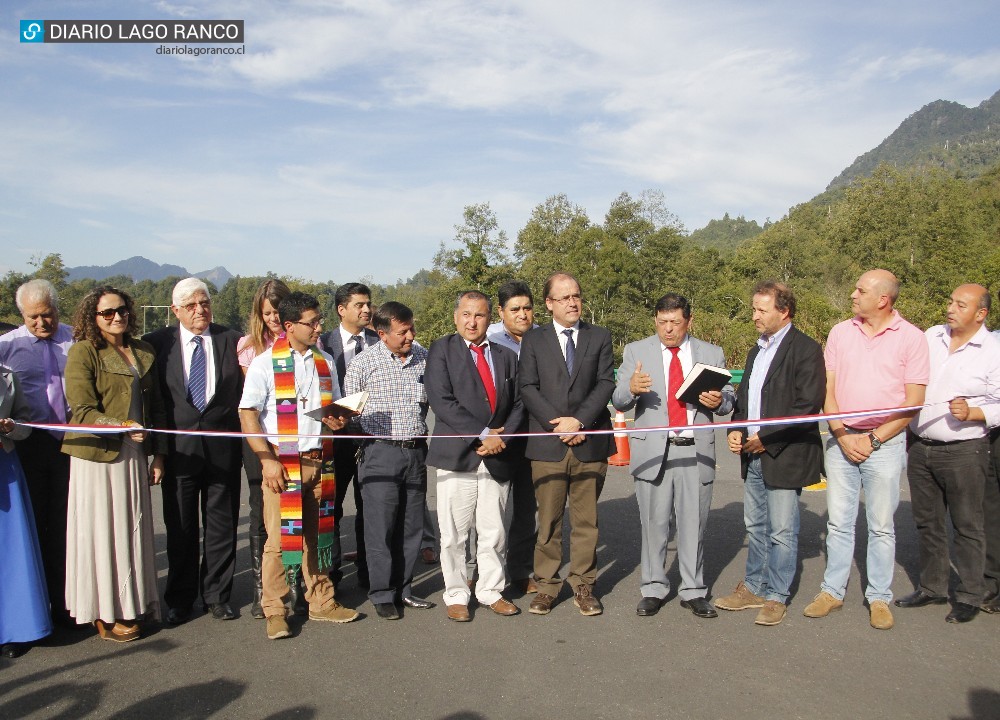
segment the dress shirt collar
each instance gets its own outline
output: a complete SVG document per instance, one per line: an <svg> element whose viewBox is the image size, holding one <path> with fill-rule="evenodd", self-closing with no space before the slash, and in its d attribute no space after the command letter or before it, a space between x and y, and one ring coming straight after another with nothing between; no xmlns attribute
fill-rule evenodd
<svg viewBox="0 0 1000 720"><path fill-rule="evenodd" d="M690 345L690 334L686 333L681 343L677 346L680 353L686 353ZM661 352L666 353L671 349L666 346L660 340Z"/></svg>
<svg viewBox="0 0 1000 720"><path fill-rule="evenodd" d="M761 335L757 342L758 346L765 350L771 349L780 344L789 331L793 323L789 322L786 325L769 337L765 335Z"/></svg>
<svg viewBox="0 0 1000 720"><path fill-rule="evenodd" d="M965 343L957 348L956 347L955 353L970 345L981 347L990 335L990 331L982 324L975 334ZM938 340L942 342L950 351L951 335L950 328L945 324L936 326L933 330Z"/></svg>
<svg viewBox="0 0 1000 720"><path fill-rule="evenodd" d="M182 325L179 325L181 343L185 346L190 344L192 338L196 335ZM204 338L210 337L210 328L207 327L203 333L200 336Z"/></svg>

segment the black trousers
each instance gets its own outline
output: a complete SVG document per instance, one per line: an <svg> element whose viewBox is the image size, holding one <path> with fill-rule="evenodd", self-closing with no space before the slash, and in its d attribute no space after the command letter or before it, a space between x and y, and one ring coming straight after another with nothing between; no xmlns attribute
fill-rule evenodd
<svg viewBox="0 0 1000 720"><path fill-rule="evenodd" d="M244 437L242 445L243 468L247 478L249 513L249 521L248 536L253 537L258 537L262 539L262 546L267 537L266 529L263 517L262 470L261 462Z"/></svg>
<svg viewBox="0 0 1000 720"><path fill-rule="evenodd" d="M65 603L65 584L67 517L70 464L69 456L61 452L61 441L46 431L34 430L27 438L16 443L17 453L26 477L37 532L52 611L56 619L68 619Z"/></svg>
<svg viewBox="0 0 1000 720"><path fill-rule="evenodd" d="M356 459L357 446L350 440L337 439L334 443L334 459L337 496L334 510L335 528L331 579L335 584L339 583L343 575L340 569L343 553L340 527L344 512L344 503L349 487L353 487L353 494L356 508L354 531L357 553L356 567L359 579L366 579L368 572L365 550L363 500L360 486L357 480L358 467Z"/></svg>
<svg viewBox="0 0 1000 720"><path fill-rule="evenodd" d="M983 500L990 458L988 440L984 438L941 445L927 444L919 440L913 441L908 452L907 475L910 487L913 517L917 527L920 561L920 588L929 595L947 596L951 564L946 523L949 515L954 529L954 560L959 579L955 592L955 601L979 607L983 596L983 578L985 558L985 543L983 517Z"/></svg>
<svg viewBox="0 0 1000 720"><path fill-rule="evenodd" d="M426 458L427 448L425 443L415 448L404 448L380 442L371 442L366 445L358 470L364 506L364 520L365 540L370 585L369 598L373 604L394 602L397 598L412 595L412 577L422 538L427 483Z"/></svg>
<svg viewBox="0 0 1000 720"><path fill-rule="evenodd" d="M162 484L163 512L167 538L168 575L164 599L169 608L190 608L199 597L207 604L229 602L235 569L236 547L236 531L239 513L240 481L239 466L228 468L213 465L210 459L187 456L183 475L171 468L169 460ZM204 535L203 550L199 553L199 518Z"/></svg>
<svg viewBox="0 0 1000 720"><path fill-rule="evenodd" d="M991 459L983 501L984 523L986 551L984 576L985 586L984 592L988 596L1000 593L1000 427L991 433Z"/></svg>

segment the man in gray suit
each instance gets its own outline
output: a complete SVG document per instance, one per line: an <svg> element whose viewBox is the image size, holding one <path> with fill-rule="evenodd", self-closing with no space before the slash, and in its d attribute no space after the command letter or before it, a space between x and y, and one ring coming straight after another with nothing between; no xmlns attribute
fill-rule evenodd
<svg viewBox="0 0 1000 720"><path fill-rule="evenodd" d="M707 589L703 580L703 535L711 503L715 469L715 430L630 433L631 452L630 471L634 478L642 532L641 561L641 595L636 614L643 616L655 615L670 591L666 570L666 553L672 511L676 517L681 606L701 618L717 618L717 613L706 599ZM697 404L685 404L675 398L677 390L696 362L725 368L725 359L721 347L690 337L691 307L687 298L670 292L657 301L654 311L656 334L626 346L612 402L619 412L635 408L635 429L712 423L712 414L725 415L731 413L736 396L729 383L720 391L701 392Z"/></svg>

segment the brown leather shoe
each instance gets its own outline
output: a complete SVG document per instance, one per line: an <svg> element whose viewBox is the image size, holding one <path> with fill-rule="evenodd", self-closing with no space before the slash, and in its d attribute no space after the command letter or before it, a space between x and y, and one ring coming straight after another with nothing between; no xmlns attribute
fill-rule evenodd
<svg viewBox="0 0 1000 720"><path fill-rule="evenodd" d="M112 623L108 623L97 619L94 623L100 638L114 642L124 643L136 640L140 637L141 633L138 623L125 621Z"/></svg>
<svg viewBox="0 0 1000 720"><path fill-rule="evenodd" d="M574 598L574 603L579 609L581 614L587 616L599 615L603 613L603 607L599 599L593 595L590 586L581 585L577 591Z"/></svg>
<svg viewBox="0 0 1000 720"><path fill-rule="evenodd" d="M504 598L500 598L488 607L497 614L503 616L511 616L519 614L520 610L512 603Z"/></svg>
<svg viewBox="0 0 1000 720"><path fill-rule="evenodd" d="M449 619L458 622L468 622L471 618L467 606L460 604L446 605L447 616Z"/></svg>
<svg viewBox="0 0 1000 720"><path fill-rule="evenodd" d="M534 579L530 577L512 581L512 585L515 589L524 594L534 594L538 592L538 587Z"/></svg>
<svg viewBox="0 0 1000 720"><path fill-rule="evenodd" d="M551 610L555 602L556 597L538 592L532 600L529 606L529 612L533 614L544 615L548 614Z"/></svg>

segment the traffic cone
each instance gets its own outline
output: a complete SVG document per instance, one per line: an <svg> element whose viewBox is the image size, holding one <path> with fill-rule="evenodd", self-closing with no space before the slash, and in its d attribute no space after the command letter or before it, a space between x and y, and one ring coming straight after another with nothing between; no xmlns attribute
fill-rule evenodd
<svg viewBox="0 0 1000 720"><path fill-rule="evenodd" d="M628 438L626 432L614 432L615 447L616 451L608 460L608 464L614 466L628 466L630 462L630 450ZM623 412L616 412L613 427L616 430L625 430L627 426Z"/></svg>

